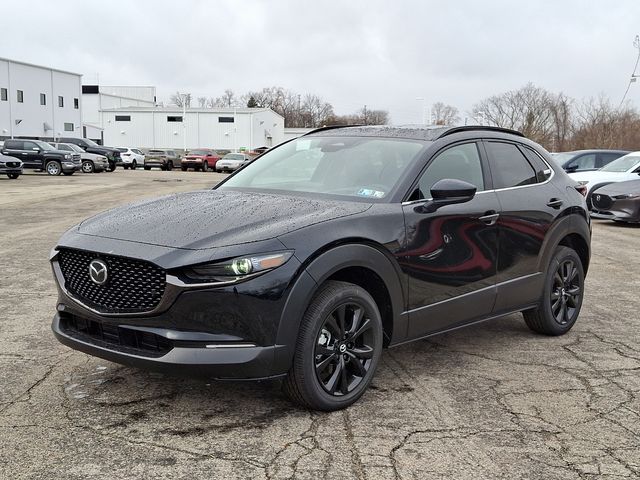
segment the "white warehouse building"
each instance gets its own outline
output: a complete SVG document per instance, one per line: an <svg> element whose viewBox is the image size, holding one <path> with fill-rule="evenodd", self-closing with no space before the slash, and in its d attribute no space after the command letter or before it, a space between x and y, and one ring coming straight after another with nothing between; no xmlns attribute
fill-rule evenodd
<svg viewBox="0 0 640 480"><path fill-rule="evenodd" d="M11 138L30 138L51 140L59 136L82 137L82 113L81 96L82 78L80 74L3 58L0 58L0 140Z"/></svg>
<svg viewBox="0 0 640 480"><path fill-rule="evenodd" d="M152 86L121 86L87 85L82 85L83 131L84 137L91 139L100 143L104 143L103 133L104 129L103 121L101 111L104 109L127 107L154 107L156 104L156 87Z"/></svg>
<svg viewBox="0 0 640 480"><path fill-rule="evenodd" d="M181 107L171 107L139 107L105 108L101 110L101 125L103 126L104 144L115 147L161 148L183 149L210 148L225 150L250 150L263 146L271 147L284 141L284 118L269 108L187 108L185 112Z"/></svg>

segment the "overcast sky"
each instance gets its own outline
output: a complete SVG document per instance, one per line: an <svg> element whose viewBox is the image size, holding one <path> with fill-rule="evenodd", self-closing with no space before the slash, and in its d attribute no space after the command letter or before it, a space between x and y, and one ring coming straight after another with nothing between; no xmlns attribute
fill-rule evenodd
<svg viewBox="0 0 640 480"><path fill-rule="evenodd" d="M583 0L529 1L506 0L462 1L349 1L246 1L37 1L5 2L0 37L0 56L83 73L85 83L95 83L98 74L101 85L156 85L159 100L167 101L170 94L178 90L198 96L219 96L227 87L239 93L275 85L303 93L314 93L332 103L337 114L351 113L363 107L389 110L394 123L418 123L421 118L421 96L430 104L438 100L458 107L464 117L477 100L531 83L556 92L561 91L578 99L605 93L617 104L623 95L637 55L632 39L640 32L640 0L587 1ZM628 99L640 108L640 82L632 87Z"/></svg>

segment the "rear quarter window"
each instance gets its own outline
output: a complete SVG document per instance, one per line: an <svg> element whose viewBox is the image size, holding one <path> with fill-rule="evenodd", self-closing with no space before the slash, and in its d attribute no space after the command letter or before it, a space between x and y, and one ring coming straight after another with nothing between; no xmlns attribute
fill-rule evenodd
<svg viewBox="0 0 640 480"><path fill-rule="evenodd" d="M536 172L522 152L521 152L515 144L491 141L485 143L490 163L494 186L495 189L523 186L534 184L538 182Z"/></svg>

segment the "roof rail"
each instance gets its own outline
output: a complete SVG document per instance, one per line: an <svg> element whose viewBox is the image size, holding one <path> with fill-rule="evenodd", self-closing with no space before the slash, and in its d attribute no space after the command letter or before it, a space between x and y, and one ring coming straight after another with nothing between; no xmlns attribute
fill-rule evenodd
<svg viewBox="0 0 640 480"><path fill-rule="evenodd" d="M470 125L466 126L453 127L447 130L441 134L438 138L441 138L452 134L464 132L469 131L477 131L479 130L492 131L510 134L522 137L525 137L525 135L518 131L506 128L494 126Z"/></svg>
<svg viewBox="0 0 640 480"><path fill-rule="evenodd" d="M361 127L366 125L358 124L350 124L348 125L334 125L319 127L312 130L311 130L303 135L301 136L304 136L323 131L342 128L357 127Z"/></svg>

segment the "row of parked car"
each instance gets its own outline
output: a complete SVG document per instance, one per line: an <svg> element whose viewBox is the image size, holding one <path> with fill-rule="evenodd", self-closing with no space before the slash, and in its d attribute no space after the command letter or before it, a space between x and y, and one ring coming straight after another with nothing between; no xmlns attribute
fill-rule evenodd
<svg viewBox="0 0 640 480"><path fill-rule="evenodd" d="M622 222L640 222L640 151L634 152L619 150L582 150L573 152L552 153L553 157L573 179L586 189L587 204L593 218L606 219Z"/></svg>
<svg viewBox="0 0 640 480"><path fill-rule="evenodd" d="M205 148L191 150L182 158L175 150L165 149L151 149L146 154L140 148L115 148L99 145L89 139L71 138L61 138L56 142L49 142L27 139L11 139L0 143L0 174L5 174L12 179L17 179L25 168L44 171L51 175L72 175L79 170L85 173L113 172L119 164L125 169L135 169L142 166L145 170L156 168L167 171L177 168L183 170L229 172L234 171L249 162L262 151L255 151L253 156L245 153L227 153L223 155L212 149Z"/></svg>

